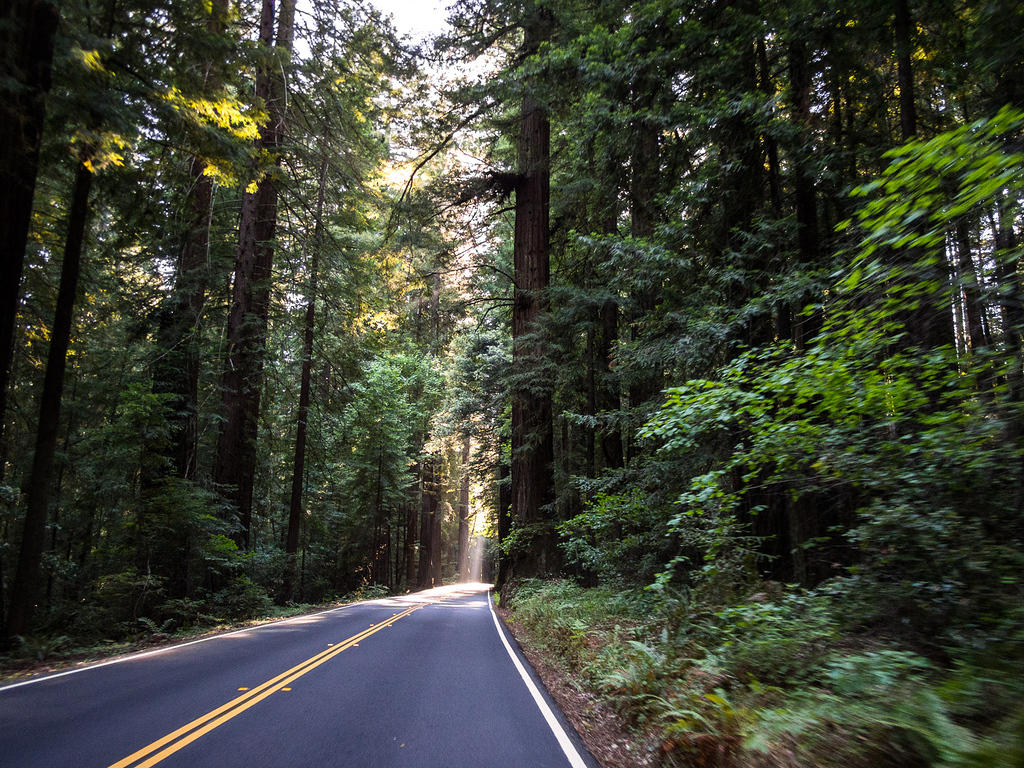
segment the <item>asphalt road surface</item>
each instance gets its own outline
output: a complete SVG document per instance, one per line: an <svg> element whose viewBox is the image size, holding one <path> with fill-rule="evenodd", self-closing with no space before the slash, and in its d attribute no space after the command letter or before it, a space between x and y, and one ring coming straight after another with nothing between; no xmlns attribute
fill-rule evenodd
<svg viewBox="0 0 1024 768"><path fill-rule="evenodd" d="M492 612L485 585L460 585L358 604L0 687L0 768L234 768L406 767L411 768L596 768L596 764L541 687Z"/></svg>

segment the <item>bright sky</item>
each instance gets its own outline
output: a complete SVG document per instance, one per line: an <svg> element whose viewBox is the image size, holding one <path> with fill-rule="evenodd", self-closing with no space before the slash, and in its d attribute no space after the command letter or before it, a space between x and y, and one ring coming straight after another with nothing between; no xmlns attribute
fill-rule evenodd
<svg viewBox="0 0 1024 768"><path fill-rule="evenodd" d="M454 0L371 0L378 9L393 16L396 29L402 34L407 34L418 40L441 31L444 27L447 14L446 8Z"/></svg>

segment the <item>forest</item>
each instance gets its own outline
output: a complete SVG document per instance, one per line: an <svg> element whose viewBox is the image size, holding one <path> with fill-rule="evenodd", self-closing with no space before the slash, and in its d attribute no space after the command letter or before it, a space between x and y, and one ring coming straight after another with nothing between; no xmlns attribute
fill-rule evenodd
<svg viewBox="0 0 1024 768"><path fill-rule="evenodd" d="M345 599L405 592L461 580L492 581L523 636L617 714L639 745L623 766L1024 766L1024 4L1003 0L455 0L443 33L423 42L406 37L369 0L7 0L0 25L0 635L5 662L192 631Z"/></svg>

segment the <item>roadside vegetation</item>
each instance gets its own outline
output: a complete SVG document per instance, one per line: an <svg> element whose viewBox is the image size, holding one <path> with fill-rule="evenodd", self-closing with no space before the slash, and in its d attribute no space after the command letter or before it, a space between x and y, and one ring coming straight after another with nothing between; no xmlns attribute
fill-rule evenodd
<svg viewBox="0 0 1024 768"><path fill-rule="evenodd" d="M899 148L878 180L854 191L859 207L841 228L858 234L831 277L830 302L815 339L800 347L779 342L744 351L722 367L714 379L693 379L666 391L664 403L637 432L649 468L667 481L649 485L627 483L626 473L604 475L605 491L556 528L567 580L510 582L501 596L513 619L580 684L614 705L641 735L657 735L661 764L684 766L1021 766L1024 762L1024 596L1021 541L1019 351L1016 346L956 352L951 346L925 349L902 334L923 301L948 289L922 278L949 222L980 201L1020 187L1024 161L1015 144L1023 115L1007 110L988 120ZM893 246L908 248L912 261L886 255ZM1017 260L1018 249L995 252Z"/></svg>
<svg viewBox="0 0 1024 768"><path fill-rule="evenodd" d="M653 736L659 747L653 764L668 766L810 766L882 768L909 766L1024 766L1024 677L1019 641L965 649L934 659L893 636L864 630L867 616L850 609L852 602L826 590L798 591L773 582L751 585L755 590L723 604L704 594L579 586L569 581L531 581L504 595L502 603L520 629L520 639L562 667L570 681L611 704L635 732L638 752Z"/></svg>
<svg viewBox="0 0 1024 768"><path fill-rule="evenodd" d="M178 620L174 616L164 619L160 624L146 616L113 624L96 625L92 633L81 627L73 635L37 634L16 637L8 652L0 655L0 683L13 682L23 676L53 671L147 649L191 641L202 637L362 601L382 598L391 594L386 587L377 585L362 588L331 601L320 603L292 603L278 607L268 600L257 601L247 606L231 606L234 611L222 610L216 615L197 610Z"/></svg>

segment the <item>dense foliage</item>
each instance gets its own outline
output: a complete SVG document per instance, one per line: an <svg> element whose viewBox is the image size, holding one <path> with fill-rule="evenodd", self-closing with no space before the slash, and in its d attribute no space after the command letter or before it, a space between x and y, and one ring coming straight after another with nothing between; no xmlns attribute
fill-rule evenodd
<svg viewBox="0 0 1024 768"><path fill-rule="evenodd" d="M97 14L89 3L64 3L58 30L22 285L18 300L0 466L0 585L11 648L45 646L54 635L81 641L122 638L265 614L274 601L323 601L375 585L390 589L430 586L469 558L456 542L459 485L470 472L460 453L469 418L440 415L456 405L456 392L445 393L448 347L459 312L455 282L439 280L449 245L414 193L395 206L407 175L394 157L411 151L417 55L398 41L388 21L368 3L324 2L295 14L294 2L279 2L271 19L259 4L114 2ZM65 372L55 405L42 391L53 327L76 169L92 182ZM52 470L43 478L44 514L36 533L31 523L32 454L40 454L41 410L61 415L54 429ZM433 570L418 577L415 564L428 497L440 511ZM23 562L31 578L18 582Z"/></svg>

